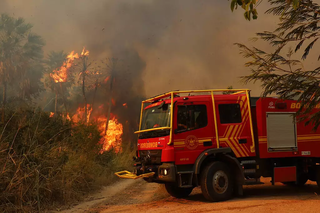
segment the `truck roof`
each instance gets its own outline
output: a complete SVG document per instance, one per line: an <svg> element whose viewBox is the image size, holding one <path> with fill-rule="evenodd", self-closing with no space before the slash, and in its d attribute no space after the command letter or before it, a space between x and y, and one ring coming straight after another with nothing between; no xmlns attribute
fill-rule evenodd
<svg viewBox="0 0 320 213"><path fill-rule="evenodd" d="M187 95L189 96L184 96L174 97L173 99L174 103L176 101L183 100L187 99L191 101L208 101L212 100L212 99L211 95ZM238 94L232 95L234 94L230 94L226 95L214 95L214 97L216 101L225 100L237 100L239 96L246 96L246 94ZM157 106L163 103L164 102L167 104L171 103L171 99L169 98L165 99L161 99L157 100L144 108L145 109L151 108L152 107ZM255 100L254 104L256 102Z"/></svg>

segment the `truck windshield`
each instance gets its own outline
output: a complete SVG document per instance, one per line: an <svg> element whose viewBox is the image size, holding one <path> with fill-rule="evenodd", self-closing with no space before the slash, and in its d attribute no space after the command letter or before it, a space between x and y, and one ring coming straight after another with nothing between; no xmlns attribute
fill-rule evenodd
<svg viewBox="0 0 320 213"><path fill-rule="evenodd" d="M145 111L144 109L143 116L141 126L141 130L156 128L163 127L170 127L170 110L171 104L161 104L161 105L146 109Z"/></svg>

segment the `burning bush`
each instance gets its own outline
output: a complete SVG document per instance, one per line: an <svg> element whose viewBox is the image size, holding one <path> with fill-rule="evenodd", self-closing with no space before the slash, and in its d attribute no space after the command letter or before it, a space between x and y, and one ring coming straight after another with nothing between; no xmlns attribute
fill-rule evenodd
<svg viewBox="0 0 320 213"><path fill-rule="evenodd" d="M89 191L96 189L102 184L106 184L113 175L114 171L120 169L117 161L121 160L121 166L128 165L128 153L125 149L122 154L116 154L112 149L101 154L103 144L99 143L102 139L101 132L98 125L94 122L88 123L79 123L73 126L73 122L60 116L52 116L48 113L44 112L39 109L32 109L28 107L17 111L6 112L6 123L0 124L0 192L0 212L15 212L19 211L30 212L37 210L42 211L56 204L66 204L73 201L78 200Z"/></svg>

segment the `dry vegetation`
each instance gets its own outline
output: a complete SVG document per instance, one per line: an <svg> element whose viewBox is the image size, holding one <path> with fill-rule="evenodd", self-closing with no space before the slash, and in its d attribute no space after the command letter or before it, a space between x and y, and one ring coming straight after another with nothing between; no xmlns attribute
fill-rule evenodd
<svg viewBox="0 0 320 213"><path fill-rule="evenodd" d="M7 111L5 122L0 124L0 197L0 212L43 212L54 207L72 203L82 199L85 194L113 181L115 177L113 173L118 170L123 169L130 166L131 162L132 151L128 150L124 147L122 153L117 154L111 150L99 155L99 153L102 147L99 143L100 137L100 133L95 123L85 124L81 123L75 124L61 117L50 118L49 114L39 109L26 107L13 111Z"/></svg>

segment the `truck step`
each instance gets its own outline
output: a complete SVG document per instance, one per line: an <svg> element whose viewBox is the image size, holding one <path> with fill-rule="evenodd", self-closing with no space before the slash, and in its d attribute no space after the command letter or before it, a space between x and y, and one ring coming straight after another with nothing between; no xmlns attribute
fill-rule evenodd
<svg viewBox="0 0 320 213"><path fill-rule="evenodd" d="M241 165L255 164L256 164L256 161L254 160L243 160L245 161L241 161Z"/></svg>
<svg viewBox="0 0 320 213"><path fill-rule="evenodd" d="M192 186L193 173L195 172L191 171L179 171L181 172L177 172L179 176L180 187L185 188L193 187Z"/></svg>
<svg viewBox="0 0 320 213"><path fill-rule="evenodd" d="M256 174L256 169L244 169L244 171L243 171L245 175L254 174Z"/></svg>
<svg viewBox="0 0 320 213"><path fill-rule="evenodd" d="M180 186L180 188L190 188L194 186L192 185L184 185Z"/></svg>

